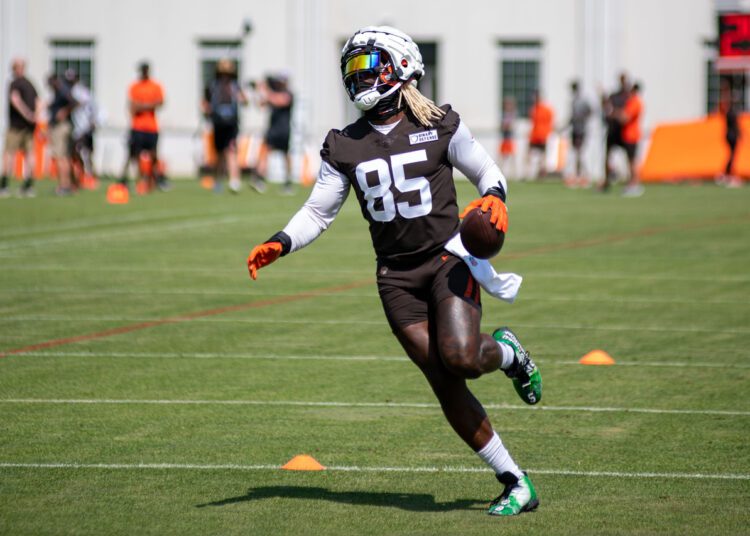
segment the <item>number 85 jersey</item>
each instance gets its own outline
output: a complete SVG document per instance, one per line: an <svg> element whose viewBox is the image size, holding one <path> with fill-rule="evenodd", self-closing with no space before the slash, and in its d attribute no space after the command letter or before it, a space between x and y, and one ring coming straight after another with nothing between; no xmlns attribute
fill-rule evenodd
<svg viewBox="0 0 750 536"><path fill-rule="evenodd" d="M368 221L373 246L379 262L391 266L414 266L420 264L443 249L446 242L457 232L459 225L457 199L453 176L454 166L464 173L482 194L490 188L501 186L505 191L506 181L499 169L462 123L458 114L446 105L444 117L434 126L424 127L409 112L386 134L380 132L363 117L341 131L334 129L328 133L321 150L322 164L318 180L309 199L283 230L291 239L291 252L308 244L330 225L346 198L350 188L354 190L363 215Z"/></svg>
<svg viewBox="0 0 750 536"><path fill-rule="evenodd" d="M448 145L460 122L459 115L449 108L442 120L432 128L423 127L409 112L388 134L379 133L364 117L341 131L331 130L326 138L321 153L323 159L348 178L360 204L363 216L368 220L373 245L379 261L388 264L417 264L442 249L446 241L457 231L459 223L456 194L452 173L453 167L447 157Z"/></svg>

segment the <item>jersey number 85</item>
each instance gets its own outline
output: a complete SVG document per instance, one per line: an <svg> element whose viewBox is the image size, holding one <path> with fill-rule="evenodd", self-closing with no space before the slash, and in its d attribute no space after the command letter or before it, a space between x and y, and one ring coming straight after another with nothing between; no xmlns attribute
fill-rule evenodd
<svg viewBox="0 0 750 536"><path fill-rule="evenodd" d="M429 214L432 208L432 200L429 181L423 176L406 179L404 167L409 164L427 161L425 149L390 156L390 165L385 159L379 158L360 163L356 168L356 175L359 186L367 203L367 209L375 221L382 222L388 222L393 220L398 214L407 219L417 218ZM420 196L420 203L411 206L408 202L395 202L393 194L390 189L392 183L399 192L407 192L418 191ZM378 183L373 186L368 185L367 174L373 172L377 173ZM382 199L382 210L375 208L376 199Z"/></svg>

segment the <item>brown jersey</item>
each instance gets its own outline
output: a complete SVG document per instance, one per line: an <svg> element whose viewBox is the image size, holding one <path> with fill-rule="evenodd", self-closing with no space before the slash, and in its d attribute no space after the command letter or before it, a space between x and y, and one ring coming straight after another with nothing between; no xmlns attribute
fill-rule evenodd
<svg viewBox="0 0 750 536"><path fill-rule="evenodd" d="M445 243L457 232L459 225L457 200L451 165L448 159L448 146L459 125L460 116L445 104L446 115L435 127L424 127L407 111L404 118L386 136L374 130L364 117L340 131L335 129L328 133L321 151L322 159L348 178L360 204L362 213L368 222L373 245L379 262L394 266L413 266L419 264L442 249Z"/></svg>

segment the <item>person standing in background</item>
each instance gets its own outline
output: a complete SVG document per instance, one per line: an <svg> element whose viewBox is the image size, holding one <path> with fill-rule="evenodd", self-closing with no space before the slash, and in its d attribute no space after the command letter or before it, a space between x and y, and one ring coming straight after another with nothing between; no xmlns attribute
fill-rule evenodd
<svg viewBox="0 0 750 536"><path fill-rule="evenodd" d="M569 186L585 186L589 184L588 178L583 159L583 148L585 141L588 121L591 114L591 106L581 94L578 81L573 81L570 86L572 96L570 114L570 118L568 124L571 130L570 137L573 150L574 161L573 176L569 178L566 182Z"/></svg>
<svg viewBox="0 0 750 536"><path fill-rule="evenodd" d="M630 89L625 105L621 114L622 132L622 139L628 159L630 177L628 182L623 191L623 196L628 197L639 197L645 192L640 182L637 166L638 144L641 138L641 131L640 124L643 112L643 105L640 95L641 86L636 82Z"/></svg>
<svg viewBox="0 0 750 536"><path fill-rule="evenodd" d="M34 133L42 104L37 92L33 85L25 76L25 60L17 58L12 61L11 67L13 79L8 90L8 127L6 133L2 167L2 175L0 179L0 198L9 197L8 178L12 171L16 153L20 150L24 156L25 164L23 174L24 179L20 192L21 196L34 196L32 173L34 161Z"/></svg>
<svg viewBox="0 0 750 536"><path fill-rule="evenodd" d="M219 173L223 165L229 178L229 188L231 192L238 193L241 187L240 170L237 152L237 137L239 133L239 107L248 103L247 97L236 80L236 66L231 60L224 58L217 62L215 80L205 88L202 108L204 115L210 119L213 129L213 141L217 160L216 181L217 191L220 191Z"/></svg>
<svg viewBox="0 0 750 536"><path fill-rule="evenodd" d="M627 74L623 72L620 75L619 80L620 86L618 90L610 95L602 94L602 111L607 131L604 162L605 168L604 181L600 184L599 188L601 192L607 192L611 186L613 171L610 160L611 150L617 146L627 151L625 144L622 138L622 112L629 97L630 93L630 84L628 80Z"/></svg>
<svg viewBox="0 0 750 536"><path fill-rule="evenodd" d="M549 136L553 130L554 118L554 112L550 105L541 100L539 92L535 91L532 96L532 106L529 112L529 118L531 122L531 130L529 136L529 145L527 153L526 165L527 173L531 174L531 164L535 154L540 159L533 177L538 178L546 176L546 147Z"/></svg>
<svg viewBox="0 0 750 536"><path fill-rule="evenodd" d="M53 74L48 77L48 84L52 93L52 98L48 107L48 133L50 156L55 159L58 172L58 187L56 193L61 196L67 196L73 194L73 187L71 169L72 135L72 126L71 115L76 103L70 92L70 88L60 76Z"/></svg>
<svg viewBox="0 0 750 536"><path fill-rule="evenodd" d="M147 178L150 187L155 184L162 190L168 189L167 179L160 170L157 151L159 135L159 127L155 112L164 105L164 92L162 86L150 77L150 65L146 62L142 62L139 66L139 79L130 85L128 93L128 108L131 115L131 128L128 143L128 155L121 176L120 183L126 186L128 185L128 171L131 163L135 162L140 170L140 157L143 152L149 156L152 170Z"/></svg>
<svg viewBox="0 0 750 536"><path fill-rule="evenodd" d="M719 181L729 187L741 187L743 183L741 178L735 174L733 169L736 152L736 148L741 135L738 119L738 113L734 102L732 80L724 77L721 81L720 93L719 112L723 117L725 125L725 140L729 149L729 153L724 170L724 174Z"/></svg>
<svg viewBox="0 0 750 536"><path fill-rule="evenodd" d="M284 74L273 76L268 76L265 81L258 85L261 106L268 106L270 110L269 121L265 136L265 142L267 150L262 153L262 157L258 165L258 170L261 180L265 180L268 170L268 156L271 151L279 151L283 153L285 168L285 179L283 192L287 194L292 193L291 159L289 154L291 130L291 120L294 97L288 86L288 77Z"/></svg>
<svg viewBox="0 0 750 536"><path fill-rule="evenodd" d="M97 124L97 110L89 89L80 79L78 73L72 69L68 69L65 74L66 81L70 84L70 93L76 104L71 114L72 124L72 157L81 167L84 175L93 178L95 174L93 167L94 132Z"/></svg>
<svg viewBox="0 0 750 536"><path fill-rule="evenodd" d="M510 178L517 176L517 168L515 138L515 123L517 119L517 108L514 96L508 96L503 99L503 105L500 129L501 137L501 141L499 146L500 166L504 171L506 176ZM512 164L513 173L508 172Z"/></svg>

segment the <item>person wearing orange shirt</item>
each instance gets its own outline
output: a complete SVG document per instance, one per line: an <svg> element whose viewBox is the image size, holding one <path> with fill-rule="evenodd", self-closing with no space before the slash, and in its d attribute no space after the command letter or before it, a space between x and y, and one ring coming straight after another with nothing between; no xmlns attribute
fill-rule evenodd
<svg viewBox="0 0 750 536"><path fill-rule="evenodd" d="M498 148L498 152L500 156L500 166L507 177L516 177L517 171L515 137L515 124L517 117L517 107L515 98L512 96L507 96L503 99L502 108L501 124L500 127L501 141ZM511 164L513 169L512 173L509 172Z"/></svg>
<svg viewBox="0 0 750 536"><path fill-rule="evenodd" d="M621 115L622 131L622 138L629 163L630 179L623 191L623 195L627 197L637 197L643 194L644 190L640 182L637 170L637 154L638 144L641 138L641 131L640 124L643 112L643 104L639 94L640 92L640 85L636 82L631 88L626 102Z"/></svg>
<svg viewBox="0 0 750 536"><path fill-rule="evenodd" d="M139 64L140 78L131 85L128 92L128 103L131 116L131 128L128 143L128 154L120 180L123 185L128 185L128 172L131 162L139 165L142 154L148 155L151 164L149 173L147 177L149 188L156 185L162 190L167 189L166 178L160 170L157 149L159 134L159 127L155 112L164 105L164 94L162 85L150 78L150 65L146 62Z"/></svg>
<svg viewBox="0 0 750 536"><path fill-rule="evenodd" d="M532 99L532 106L529 112L529 118L531 122L531 130L529 136L529 147L527 153L527 161L526 166L529 171L534 153L539 153L540 162L534 177L539 178L546 175L546 147L548 138L553 129L554 117L554 113L550 105L542 101L538 92L534 92Z"/></svg>

